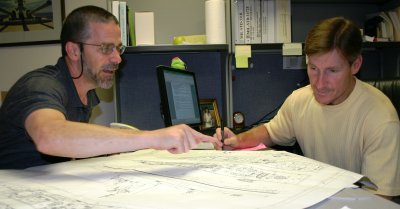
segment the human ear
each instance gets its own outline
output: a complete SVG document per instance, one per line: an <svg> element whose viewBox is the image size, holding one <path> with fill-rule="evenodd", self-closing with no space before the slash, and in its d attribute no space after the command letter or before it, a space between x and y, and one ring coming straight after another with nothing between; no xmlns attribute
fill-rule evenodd
<svg viewBox="0 0 400 209"><path fill-rule="evenodd" d="M67 42L66 45L65 49L66 49L67 56L72 60L78 60L80 59L81 51L79 45L79 44L72 42Z"/></svg>
<svg viewBox="0 0 400 209"><path fill-rule="evenodd" d="M353 75L357 74L359 71L361 67L363 59L361 55L359 55L354 61L351 66L351 70Z"/></svg>

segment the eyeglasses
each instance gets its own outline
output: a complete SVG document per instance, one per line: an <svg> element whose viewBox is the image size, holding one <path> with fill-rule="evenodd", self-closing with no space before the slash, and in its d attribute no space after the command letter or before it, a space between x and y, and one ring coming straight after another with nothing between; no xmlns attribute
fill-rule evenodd
<svg viewBox="0 0 400 209"><path fill-rule="evenodd" d="M101 52L102 53L106 55L110 55L116 49L121 56L124 52L126 48L126 46L122 45L117 46L113 44L108 43L96 44L92 44L88 43L78 42L80 44L95 46L98 46L100 48Z"/></svg>

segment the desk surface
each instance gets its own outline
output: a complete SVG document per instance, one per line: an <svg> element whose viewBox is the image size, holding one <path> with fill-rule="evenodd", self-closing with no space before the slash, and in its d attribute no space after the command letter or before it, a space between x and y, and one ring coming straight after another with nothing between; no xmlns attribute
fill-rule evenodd
<svg viewBox="0 0 400 209"><path fill-rule="evenodd" d="M57 208L72 208L76 207L101 208L216 208L238 208L242 209L263 208L304 208L309 207L313 209L326 208L340 208L346 205L350 208L367 208L375 203L379 205L386 205L382 208L397 208L395 204L360 189L342 189L350 186L363 176L303 157L286 152L269 150L257 152L253 151L232 151L196 150L184 154L174 155L164 151L143 150L137 152L111 156L94 158L31 168L26 170L0 170L0 208L44 208L48 207Z"/></svg>
<svg viewBox="0 0 400 209"><path fill-rule="evenodd" d="M309 209L368 209L399 209L400 205L390 201L359 188L345 188L336 194L320 202L315 205L308 208Z"/></svg>

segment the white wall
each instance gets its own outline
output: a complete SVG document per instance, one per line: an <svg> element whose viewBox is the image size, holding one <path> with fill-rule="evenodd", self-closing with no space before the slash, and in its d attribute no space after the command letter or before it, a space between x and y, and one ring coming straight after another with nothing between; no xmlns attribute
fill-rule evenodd
<svg viewBox="0 0 400 209"><path fill-rule="evenodd" d="M34 69L42 67L46 65L52 65L56 64L57 60L61 55L61 46L58 44L51 44L49 45L19 46L17 47L0 47L0 91L8 91L18 78L24 74ZM113 98L113 90L105 90L97 89L101 101L100 105L94 110L91 122L99 124L107 125L115 119L114 103ZM96 5L105 8L107 8L106 0L65 0L65 10L67 14L74 9L80 6L91 4L92 5Z"/></svg>
<svg viewBox="0 0 400 209"><path fill-rule="evenodd" d="M156 44L171 44L174 35L184 35L205 34L204 4L204 0L127 0L128 4L133 11L155 11ZM17 47L0 47L0 91L7 91L17 79L27 72L46 65L54 65L61 54L61 48L59 44L53 44L51 45L21 46ZM106 125L115 120L114 98L113 89L107 90L97 89L101 102L98 108L94 110L91 122ZM76 8L85 5L96 5L105 8L111 0L65 0L65 12L67 14Z"/></svg>
<svg viewBox="0 0 400 209"><path fill-rule="evenodd" d="M205 34L205 0L128 0L128 6L134 11L150 11L154 12L155 36L155 44L173 44L173 36L186 35L196 35Z"/></svg>

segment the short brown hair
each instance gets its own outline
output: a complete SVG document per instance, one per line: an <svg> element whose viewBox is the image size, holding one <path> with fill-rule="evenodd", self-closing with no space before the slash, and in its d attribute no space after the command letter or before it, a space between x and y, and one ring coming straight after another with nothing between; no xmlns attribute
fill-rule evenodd
<svg viewBox="0 0 400 209"><path fill-rule="evenodd" d="M362 45L362 38L360 29L350 20L343 17L334 17L327 19L323 20L316 25L311 30L308 34L305 43L305 54L309 56L320 53L325 53L330 51L336 49L345 57L351 65L355 60L361 53Z"/></svg>
<svg viewBox="0 0 400 209"><path fill-rule="evenodd" d="M89 38L90 38L91 34L89 30L89 24L92 22L101 22L103 23L114 22L117 24L119 24L118 20L113 14L106 10L100 7L89 5L90 6L85 6L77 8L70 13L64 21L61 33L60 38L62 46L62 55L66 56L65 45L68 41L77 42L83 42Z"/></svg>

